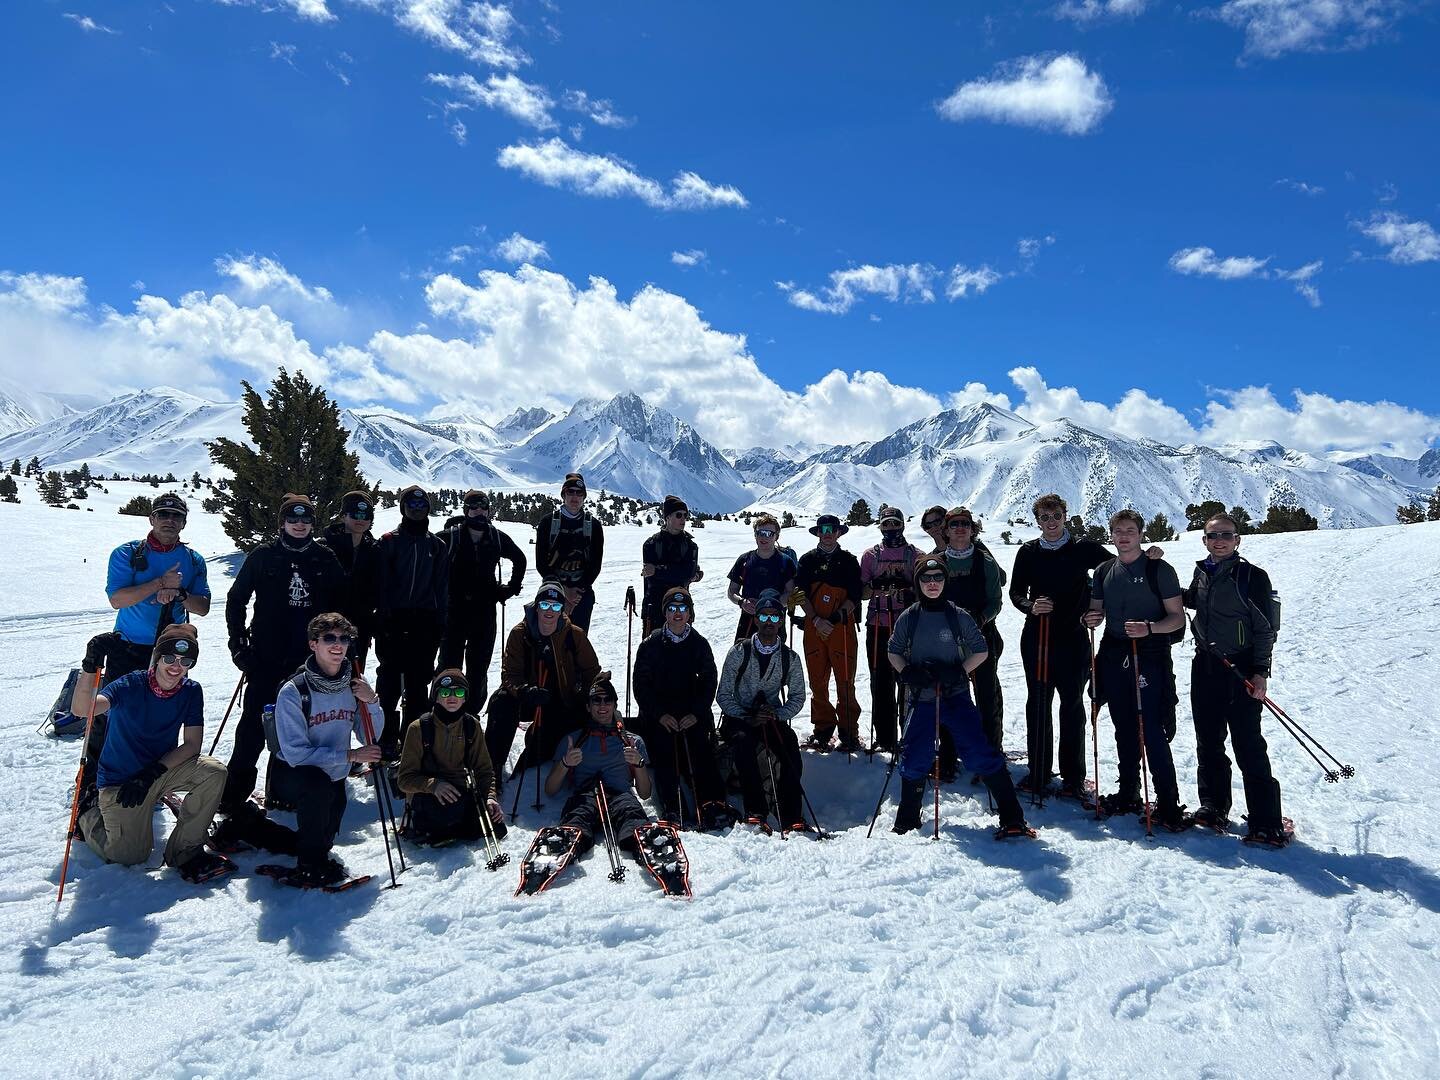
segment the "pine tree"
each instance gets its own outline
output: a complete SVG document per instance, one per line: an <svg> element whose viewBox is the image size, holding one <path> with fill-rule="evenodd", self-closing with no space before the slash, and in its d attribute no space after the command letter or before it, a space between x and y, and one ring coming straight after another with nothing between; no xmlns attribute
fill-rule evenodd
<svg viewBox="0 0 1440 1080"><path fill-rule="evenodd" d="M1227 515L1234 520L1236 524L1237 531L1243 535L1253 534L1256 530L1249 512L1242 507L1237 505L1230 508Z"/></svg>
<svg viewBox="0 0 1440 1080"><path fill-rule="evenodd" d="M858 498L852 505L846 519L845 524L849 526L867 526L875 523L866 499Z"/></svg>
<svg viewBox="0 0 1440 1080"><path fill-rule="evenodd" d="M28 477L32 476L38 478L42 475L42 468L38 456L32 456L24 471L24 475Z"/></svg>
<svg viewBox="0 0 1440 1080"><path fill-rule="evenodd" d="M1271 505L1264 520L1258 528L1259 533L1281 533L1301 531L1310 531L1318 529L1318 521L1302 507L1287 507L1276 505Z"/></svg>
<svg viewBox="0 0 1440 1080"><path fill-rule="evenodd" d="M0 475L0 501L11 503L18 503L18 486L12 474Z"/></svg>
<svg viewBox="0 0 1440 1080"><path fill-rule="evenodd" d="M1151 519L1142 533L1143 538L1152 543L1177 539L1177 535L1163 512L1157 512Z"/></svg>
<svg viewBox="0 0 1440 1080"><path fill-rule="evenodd" d="M1216 515L1225 513L1224 503L1212 499L1203 501L1199 504L1189 504L1185 507L1186 531L1202 530L1206 522Z"/></svg>
<svg viewBox="0 0 1440 1080"><path fill-rule="evenodd" d="M797 522L792 512L788 510L783 512L781 523L782 529L787 528L793 528L797 526Z"/></svg>
<svg viewBox="0 0 1440 1080"><path fill-rule="evenodd" d="M63 506L66 500L66 496L63 479L57 471L50 471L44 475L38 486L38 492L41 498L46 504L57 508Z"/></svg>
<svg viewBox="0 0 1440 1080"><path fill-rule="evenodd" d="M1426 520L1426 508L1416 500L1408 504L1402 504L1396 507L1396 520L1402 524L1410 524L1419 523Z"/></svg>
<svg viewBox="0 0 1440 1080"><path fill-rule="evenodd" d="M22 475L22 468L18 458L18 457L12 461L9 471L12 476L18 476Z"/></svg>
<svg viewBox="0 0 1440 1080"><path fill-rule="evenodd" d="M1426 511L1426 519L1430 521L1435 521L1440 520L1440 484L1436 488L1428 500Z"/></svg>
<svg viewBox="0 0 1440 1080"><path fill-rule="evenodd" d="M152 512L152 499L145 495L136 495L117 510L120 515L144 517L148 519Z"/></svg>
<svg viewBox="0 0 1440 1080"><path fill-rule="evenodd" d="M230 471L232 480L218 497L226 534L246 551L275 534L279 502L288 491L311 496L320 521L335 515L345 491L367 489L355 454L346 450L347 430L341 425L338 406L302 374L291 375L282 367L264 399L248 382L243 382L244 422L254 448L223 437L206 444L214 463Z"/></svg>

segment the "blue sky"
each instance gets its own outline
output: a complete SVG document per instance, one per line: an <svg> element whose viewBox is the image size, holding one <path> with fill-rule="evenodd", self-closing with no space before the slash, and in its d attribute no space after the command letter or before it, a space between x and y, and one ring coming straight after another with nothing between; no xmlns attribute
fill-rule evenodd
<svg viewBox="0 0 1440 1080"><path fill-rule="evenodd" d="M1440 381L1428 375L1440 352L1437 6L1361 0L1246 0L1168 5L1143 0L1002 6L806 4L475 5L442 0L294 0L245 3L61 1L6 5L0 29L0 127L0 373L33 381L37 351L50 388L92 391L167 382L225 397L283 363L312 372L349 402L494 416L516 404L631 388L689 418L718 443L764 442L777 423L814 442L878 436L939 406L988 397L1036 417L1061 414L1169 441L1271 438L1312 449L1386 447L1411 455L1440 440Z"/></svg>

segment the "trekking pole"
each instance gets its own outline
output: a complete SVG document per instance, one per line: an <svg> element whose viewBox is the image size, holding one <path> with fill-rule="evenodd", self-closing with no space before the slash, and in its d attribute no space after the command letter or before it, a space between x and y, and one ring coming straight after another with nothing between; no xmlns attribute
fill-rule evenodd
<svg viewBox="0 0 1440 1080"><path fill-rule="evenodd" d="M497 590L501 596L500 605L501 609L500 620L500 633L499 638L502 657L506 640L506 608L507 598L500 591L503 587L501 581L501 570L500 561L497 556L496 569L496 578Z"/></svg>
<svg viewBox="0 0 1440 1080"><path fill-rule="evenodd" d="M876 741L875 728L875 702L874 685L877 667L877 660L876 649L879 637L878 626L873 623L866 623L866 630L868 638L869 670L871 680L872 704L870 724L871 737L866 751L869 762L873 762Z"/></svg>
<svg viewBox="0 0 1440 1080"><path fill-rule="evenodd" d="M817 840L831 839L831 835L824 831L819 822L803 783L797 777L797 785L816 831Z"/></svg>
<svg viewBox="0 0 1440 1080"><path fill-rule="evenodd" d="M375 779L377 803L382 803L389 818L390 826L394 833L396 856L399 860L401 873L407 872L409 868L404 856L390 790L379 763L375 763L371 768L371 774ZM357 701L357 705L361 713L364 731L368 742L373 745L377 742L367 703ZM355 665L354 670L357 676L363 677L363 670L359 665ZM382 817L382 833L384 828Z"/></svg>
<svg viewBox="0 0 1440 1080"><path fill-rule="evenodd" d="M767 764L771 782L771 805L783 840L788 839L786 827L781 817L778 799L778 785L776 779L774 767L775 754L771 746L768 733L769 721L762 721L761 727Z"/></svg>
<svg viewBox="0 0 1440 1080"><path fill-rule="evenodd" d="M627 614L627 651L625 688L626 692L625 715L626 720L630 720L632 655L633 623L636 612L636 598L633 586L627 586L624 607Z"/></svg>
<svg viewBox="0 0 1440 1080"><path fill-rule="evenodd" d="M885 776L880 795L867 832L867 839L871 837L893 773L900 756L900 742L903 737L903 732L897 740L897 746L891 757ZM903 704L903 685L897 681L896 693L897 717L897 728L899 722L899 718L904 715Z"/></svg>
<svg viewBox="0 0 1440 1080"><path fill-rule="evenodd" d="M696 780L692 754L689 744L688 738L682 740L684 747L692 798L692 803L695 815L697 829L701 829L703 825L701 818L699 798L696 786ZM683 799L681 803L682 815L682 829L683 827ZM677 773L679 768L677 758Z"/></svg>
<svg viewBox="0 0 1440 1080"><path fill-rule="evenodd" d="M376 767L377 763L373 763L369 771L375 788L377 808L381 830L386 852L391 884L388 889L399 887L394 860L392 856L389 838L390 823L386 819L385 805L382 788L386 781ZM362 724L367 742L374 745L373 726L365 703L356 701L362 716ZM398 850L399 840L397 831L396 844Z"/></svg>
<svg viewBox="0 0 1440 1080"><path fill-rule="evenodd" d="M836 628L842 633L841 650L842 669L849 678L849 705L854 708L854 679L855 673L850 669L848 647L848 631L846 627L845 618L842 612L841 624ZM846 708L845 694L839 691L844 689L844 680L839 677L837 672L837 696L842 709ZM851 752L847 750L847 763L853 763L853 757ZM854 717L858 731L858 708L856 708Z"/></svg>
<svg viewBox="0 0 1440 1080"><path fill-rule="evenodd" d="M1044 797L1050 778L1050 764L1053 742L1053 735L1051 726L1050 675L1049 665L1050 659L1050 615L1042 615L1040 629L1041 648L1040 657L1041 706L1043 711L1040 735L1043 739L1041 754L1043 776L1039 777L1036 786L1040 808L1044 808Z"/></svg>
<svg viewBox="0 0 1440 1080"><path fill-rule="evenodd" d="M680 830L684 831L683 781L680 766L679 741L674 737L679 735L679 731L672 733L672 748L674 752L674 769L676 776L676 803L679 820L678 826ZM698 806L696 815L698 827Z"/></svg>
<svg viewBox="0 0 1440 1080"><path fill-rule="evenodd" d="M934 784L935 796L934 831L932 839L939 841L940 811L940 732L941 728L940 711L941 685L938 679L935 685L935 715L934 752Z"/></svg>
<svg viewBox="0 0 1440 1080"><path fill-rule="evenodd" d="M608 801L602 775L597 782L596 798L597 808L600 816L605 847L611 868L608 879L617 884L623 882L627 870L621 862L618 850L618 846L609 812Z"/></svg>
<svg viewBox="0 0 1440 1080"><path fill-rule="evenodd" d="M72 799L72 805L56 902L58 906L62 898L68 872L68 863L78 820L80 797L85 767L88 762L90 741L95 713L95 699L102 684L103 671L98 670L95 674L91 700L82 745L81 759L77 770Z"/></svg>
<svg viewBox="0 0 1440 1080"><path fill-rule="evenodd" d="M209 750L209 755L214 756L218 743L241 691L247 679L246 674L242 672L236 686Z"/></svg>
<svg viewBox="0 0 1440 1080"><path fill-rule="evenodd" d="M1261 701L1282 726L1302 747L1321 768L1327 783L1337 783L1341 777L1350 778L1356 774L1353 766L1344 765L1267 696ZM1215 643L1206 641L1197 633L1195 618L1190 617L1190 626L1195 639L1209 652L1220 660L1223 666L1243 684L1248 691L1253 691L1253 684L1218 649ZM1339 767L1338 771L1327 767L1294 729L1299 729L1317 748Z"/></svg>
<svg viewBox="0 0 1440 1080"><path fill-rule="evenodd" d="M543 706L536 706L527 738L538 750L539 740L538 732L542 719L542 712ZM514 823L518 814L518 805L523 786L523 770L517 784L511 812L511 822ZM537 681L537 687L544 688L547 671L542 662L540 666ZM541 809L539 791L539 775L537 770L537 791L535 809ZM525 747L522 751L522 756L529 751ZM539 769L541 765L537 764L535 768ZM512 780L516 779L512 773Z"/></svg>
<svg viewBox="0 0 1440 1080"><path fill-rule="evenodd" d="M1097 679L1097 671L1095 647L1095 629L1088 626L1091 675L1089 690L1091 707L1092 747L1094 764L1095 802L1096 820L1102 820L1100 800L1099 776L1098 727L1099 704L1096 693Z"/></svg>
<svg viewBox="0 0 1440 1080"><path fill-rule="evenodd" d="M510 862L510 856L500 848L487 807L479 807L479 814L487 853L486 868L491 871L495 871Z"/></svg>
<svg viewBox="0 0 1440 1080"><path fill-rule="evenodd" d="M1148 787L1148 756L1145 735L1138 655L1138 639L1131 638L1133 674L1134 678L1138 733L1140 745L1140 768L1144 790L1144 800L1146 831L1147 837L1153 838L1152 818Z"/></svg>

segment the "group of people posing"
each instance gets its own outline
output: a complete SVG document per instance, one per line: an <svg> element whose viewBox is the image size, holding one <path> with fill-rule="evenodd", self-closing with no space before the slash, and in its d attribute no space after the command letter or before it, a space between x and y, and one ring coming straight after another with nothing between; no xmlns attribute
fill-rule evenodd
<svg viewBox="0 0 1440 1080"><path fill-rule="evenodd" d="M730 567L726 597L738 610L735 635L720 661L694 624L699 555L684 502L670 495L660 507L664 524L642 546L643 633L633 661L634 719L619 716L617 690L588 638L605 531L586 507L584 478L572 472L561 486L561 506L535 526L535 562L541 582L504 639L498 688L487 693L500 604L522 593L526 553L492 523L486 493L466 492L461 515L432 531L430 495L416 485L399 494L399 526L375 539L373 497L352 491L321 538L310 498L289 493L280 501L276 537L248 553L226 599L228 646L244 690L228 763L202 753L203 691L192 675L201 647L192 619L210 611L205 560L180 539L189 507L176 493L155 499L148 536L114 550L106 589L117 616L114 630L90 640L70 710L89 720L75 831L103 860L133 864L149 858L154 807L164 799L178 817L163 858L189 880L202 881L235 868L226 855L252 847L296 856L287 884L330 887L348 876L332 852L351 776L387 768L406 802L409 837L430 844L504 836L504 766L522 729L524 746L508 783L536 767L550 796L568 790L560 824L579 828L586 848L605 827L626 847L650 819L639 799L655 795L665 819L683 827L815 831L806 814L802 751L888 753L902 778L895 833L919 829L926 781L954 782L962 765L987 787L1000 817L996 838L1032 836L1019 796L1075 798L1106 816L1141 813L1174 832L1198 823L1224 830L1231 810L1230 737L1243 776L1250 840L1281 846L1287 838L1259 718L1280 617L1268 575L1239 556L1238 525L1222 514L1204 523L1205 552L1185 589L1159 549L1141 550L1141 515L1124 509L1109 520L1113 549L1070 535L1064 499L1046 494L1033 505L1040 536L1018 549L1007 597L1026 617L1019 648L1026 675L1026 776L1016 788L1007 769L999 664L1006 575L978 535L982 525L966 508L931 507L920 516L932 550L908 542L901 511L882 506L879 542L856 555L839 545L848 528L833 514L816 520L814 547L797 558L768 514L752 520L755 546ZM1170 751L1177 715L1170 651L1190 608L1198 639L1190 687L1199 761L1199 810L1185 812ZM1085 745L1085 689L1112 717L1121 782L1094 803ZM870 741L862 743L855 673L863 655L870 674ZM791 723L809 699L812 730L802 745ZM270 749L263 797L256 797L260 751ZM295 830L269 816L276 807L295 811ZM362 675L373 648L375 688ZM1155 802L1142 798L1147 763Z"/></svg>

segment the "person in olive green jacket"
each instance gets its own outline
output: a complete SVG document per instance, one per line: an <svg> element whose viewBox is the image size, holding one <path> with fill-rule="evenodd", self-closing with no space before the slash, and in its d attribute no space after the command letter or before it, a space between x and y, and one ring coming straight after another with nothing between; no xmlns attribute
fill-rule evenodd
<svg viewBox="0 0 1440 1080"><path fill-rule="evenodd" d="M488 812L497 837L504 837L506 830L498 799L493 766L477 720L464 707L470 684L460 669L442 670L431 688L431 709L406 730L397 777L401 791L408 797L413 838L422 844L477 840L484 834L479 814Z"/></svg>

